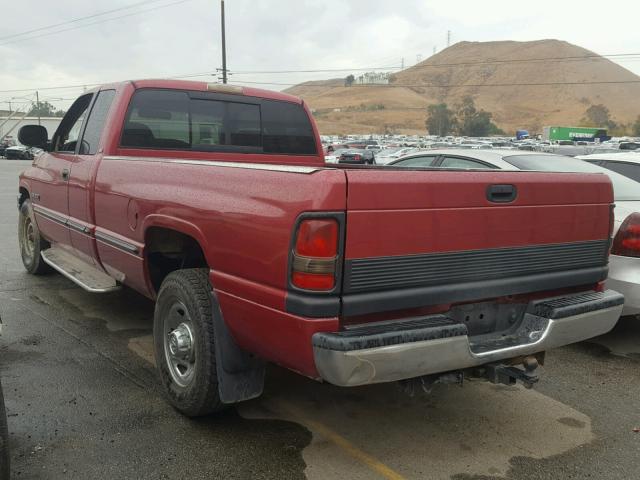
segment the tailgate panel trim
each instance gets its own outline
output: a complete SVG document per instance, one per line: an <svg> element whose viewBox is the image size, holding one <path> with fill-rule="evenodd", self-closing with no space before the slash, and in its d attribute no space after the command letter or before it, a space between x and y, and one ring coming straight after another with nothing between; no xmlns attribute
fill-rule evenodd
<svg viewBox="0 0 640 480"><path fill-rule="evenodd" d="M355 293L344 295L342 301L342 315L348 316L418 307L429 305L470 301L479 301L504 296L552 290L568 287L593 285L607 278L608 270L607 266L589 268L556 272L546 272L533 275L493 279L486 279L470 282L464 282L408 288L402 288L386 291Z"/></svg>
<svg viewBox="0 0 640 480"><path fill-rule="evenodd" d="M350 259L345 262L344 293L357 293L416 287L438 286L508 278L597 267L606 266L609 240L595 240L591 241L527 246L413 255L356 259Z"/></svg>

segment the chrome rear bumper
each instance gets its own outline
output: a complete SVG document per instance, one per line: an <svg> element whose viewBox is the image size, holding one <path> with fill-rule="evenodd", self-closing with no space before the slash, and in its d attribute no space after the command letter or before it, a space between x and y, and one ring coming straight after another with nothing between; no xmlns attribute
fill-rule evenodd
<svg viewBox="0 0 640 480"><path fill-rule="evenodd" d="M406 322L406 327L399 328L392 321L374 328L368 327L335 333L316 333L313 338L314 356L317 369L323 379L338 386L351 386L387 382L463 369L523 355L529 355L557 347L585 340L608 332L614 327L622 311L624 298L620 293L609 290L601 293L589 292L582 294L551 298L531 302L517 326L507 332L498 332L490 339L486 334L482 338L467 336L464 325L452 321L441 315Z"/></svg>

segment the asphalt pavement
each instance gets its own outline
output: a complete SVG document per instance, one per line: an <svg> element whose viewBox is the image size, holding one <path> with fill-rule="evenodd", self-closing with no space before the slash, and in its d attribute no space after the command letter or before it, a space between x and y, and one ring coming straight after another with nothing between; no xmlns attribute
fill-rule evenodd
<svg viewBox="0 0 640 480"><path fill-rule="evenodd" d="M493 385L482 382L438 386L428 395L409 396L394 384L345 389L318 383L275 366L269 367L265 395L217 415L195 420L184 418L163 401L155 374L151 342L153 304L129 289L102 295L87 293L56 273L36 278L23 272L17 246L17 175L29 162L0 160L0 315L4 325L0 342L0 370L8 416L13 478L20 479L343 479L633 479L640 478L640 428L640 319L624 317L614 331L603 337L549 352L540 383L533 390Z"/></svg>

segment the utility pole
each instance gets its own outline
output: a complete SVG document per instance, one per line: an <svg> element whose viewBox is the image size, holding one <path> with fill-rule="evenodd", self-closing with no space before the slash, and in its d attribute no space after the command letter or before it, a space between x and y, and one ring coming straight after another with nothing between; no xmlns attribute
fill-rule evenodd
<svg viewBox="0 0 640 480"><path fill-rule="evenodd" d="M450 45L451 39L451 32L449 29L447 32L447 47L451 46Z"/></svg>
<svg viewBox="0 0 640 480"><path fill-rule="evenodd" d="M437 50L437 48L435 45L433 48L433 55L435 55Z"/></svg>
<svg viewBox="0 0 640 480"><path fill-rule="evenodd" d="M401 62L401 70L404 70L405 66L405 59L406 58L402 57Z"/></svg>
<svg viewBox="0 0 640 480"><path fill-rule="evenodd" d="M226 46L225 23L225 9L224 0L221 0L221 21L222 43L222 76L223 84L227 84L227 74L226 53Z"/></svg>
<svg viewBox="0 0 640 480"><path fill-rule="evenodd" d="M422 59L422 54L417 54L416 57L416 64L420 63Z"/></svg>
<svg viewBox="0 0 640 480"><path fill-rule="evenodd" d="M12 112L12 109L11 100L8 101L9 107L9 114L13 113Z"/></svg>
<svg viewBox="0 0 640 480"><path fill-rule="evenodd" d="M36 105L38 120L38 125L41 125L40 110L39 96L39 92L37 90L36 93Z"/></svg>

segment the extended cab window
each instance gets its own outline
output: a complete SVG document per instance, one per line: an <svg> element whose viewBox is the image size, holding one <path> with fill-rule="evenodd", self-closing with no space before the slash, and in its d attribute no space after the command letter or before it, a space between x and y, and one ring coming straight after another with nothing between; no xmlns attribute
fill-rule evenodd
<svg viewBox="0 0 640 480"><path fill-rule="evenodd" d="M301 106L296 104L278 101L264 100L262 104L262 125L264 141L264 152L280 154L316 154L315 137L308 116Z"/></svg>
<svg viewBox="0 0 640 480"><path fill-rule="evenodd" d="M98 148L101 136L109 110L115 94L115 90L106 90L100 92L91 110L85 129L80 147L79 153L92 155L96 153Z"/></svg>
<svg viewBox="0 0 640 480"><path fill-rule="evenodd" d="M191 144L189 122L189 98L186 92L157 90L139 90L134 96L128 110L121 142L122 146L160 149L167 148L190 148Z"/></svg>
<svg viewBox="0 0 640 480"><path fill-rule="evenodd" d="M173 90L140 89L134 94L127 113L121 143L121 147L210 151L227 151L245 153L316 154L315 137L308 117L301 105L286 102L265 100L251 97L241 97L220 99L220 95L209 95L198 92L190 96L188 92Z"/></svg>

